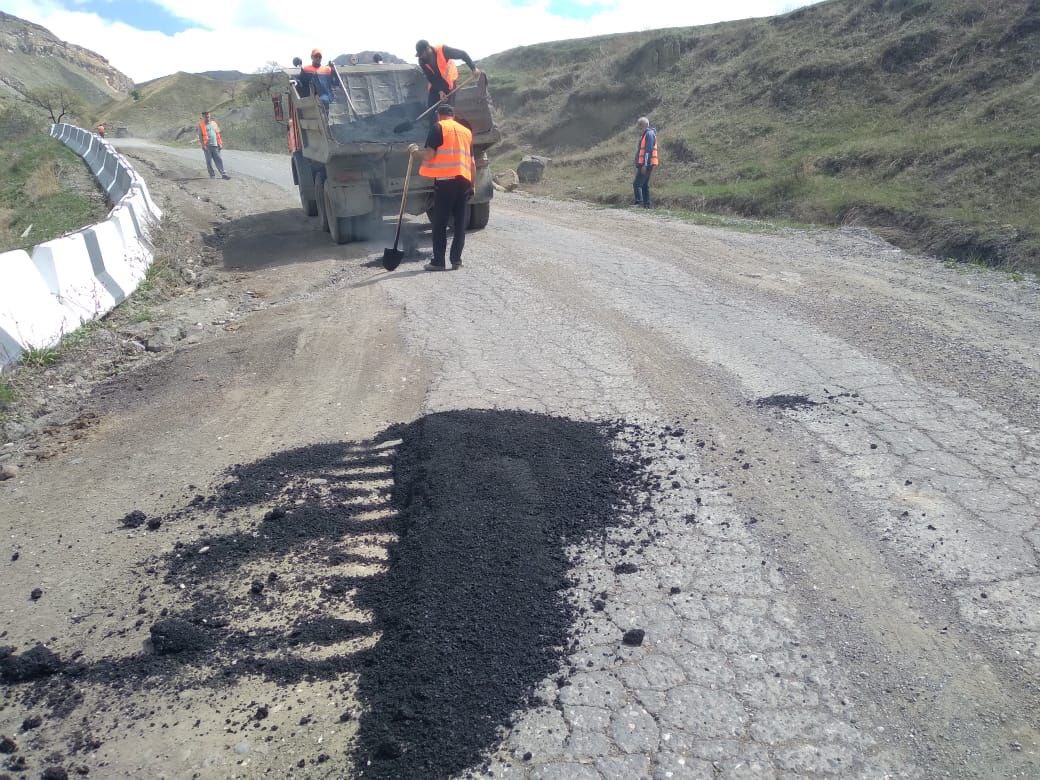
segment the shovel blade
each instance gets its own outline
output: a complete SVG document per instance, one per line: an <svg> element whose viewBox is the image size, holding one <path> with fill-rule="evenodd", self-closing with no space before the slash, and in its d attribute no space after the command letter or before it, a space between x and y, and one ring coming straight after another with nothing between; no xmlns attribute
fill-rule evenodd
<svg viewBox="0 0 1040 780"><path fill-rule="evenodd" d="M386 248L383 255L382 264L386 271L394 271L400 264L404 255L403 251L395 249Z"/></svg>

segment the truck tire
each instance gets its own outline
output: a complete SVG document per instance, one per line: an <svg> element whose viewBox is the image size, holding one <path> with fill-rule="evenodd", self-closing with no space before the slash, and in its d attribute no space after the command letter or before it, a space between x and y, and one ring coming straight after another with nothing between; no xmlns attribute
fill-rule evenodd
<svg viewBox="0 0 1040 780"><path fill-rule="evenodd" d="M316 204L317 202L317 214L321 229L325 232L329 232L329 227L328 216L326 211L325 188L325 176L324 172L317 172L314 177Z"/></svg>
<svg viewBox="0 0 1040 780"><path fill-rule="evenodd" d="M308 198L306 194L302 182L299 186L299 190L301 205L304 211L307 216L318 216L318 205L316 200Z"/></svg>
<svg viewBox="0 0 1040 780"><path fill-rule="evenodd" d="M490 202L485 202L481 203L471 203L469 207L467 230L479 230L485 228L488 223L490 214Z"/></svg>
<svg viewBox="0 0 1040 780"><path fill-rule="evenodd" d="M343 244L353 241L352 228L352 219L348 217L337 217L334 205L329 194L329 189L326 185L322 190L323 210L326 218L327 228L334 243Z"/></svg>
<svg viewBox="0 0 1040 780"><path fill-rule="evenodd" d="M305 163L301 154L297 152L293 157L292 164L292 171L294 180L298 185L301 206L307 216L318 216L318 204L306 184L314 180L309 164Z"/></svg>

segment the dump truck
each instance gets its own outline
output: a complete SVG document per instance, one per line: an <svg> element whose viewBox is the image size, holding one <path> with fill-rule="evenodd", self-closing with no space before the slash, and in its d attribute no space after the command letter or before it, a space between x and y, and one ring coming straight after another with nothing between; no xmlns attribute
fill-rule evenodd
<svg viewBox="0 0 1040 780"><path fill-rule="evenodd" d="M286 125L293 180L298 187L302 210L309 216L317 216L322 227L337 244L376 237L386 215L398 216L409 159L407 148L412 143L423 146L435 112L415 122L427 107L427 81L418 67L412 64L381 64L333 67L332 102L325 106L314 93L301 95L296 71L288 71L289 89L272 99L276 119ZM471 128L477 177L469 206L468 229L481 229L488 225L493 188L487 151L502 138L493 118L485 73L451 96L457 120ZM432 215L434 180L420 176L414 168L404 212L414 215Z"/></svg>

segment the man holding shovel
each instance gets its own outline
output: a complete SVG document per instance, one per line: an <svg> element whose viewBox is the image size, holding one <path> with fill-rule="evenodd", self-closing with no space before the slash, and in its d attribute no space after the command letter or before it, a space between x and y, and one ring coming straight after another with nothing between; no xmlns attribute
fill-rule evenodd
<svg viewBox="0 0 1040 780"><path fill-rule="evenodd" d="M472 132L454 119L454 107L444 102L436 108L437 122L431 127L424 149L413 143L409 148L410 155L421 160L419 175L434 179L433 234L433 261L424 267L430 271L446 271L447 228L450 219L453 229L453 235L450 253L451 266L454 271L461 267L469 200L475 179L475 164L472 153Z"/></svg>
<svg viewBox="0 0 1040 780"><path fill-rule="evenodd" d="M455 88L458 77L458 69L453 60L462 60L469 68L474 79L480 77L480 71L466 52L445 45L433 46L426 40L419 40L416 45L416 54L420 67L428 81L428 106L432 106L446 97Z"/></svg>

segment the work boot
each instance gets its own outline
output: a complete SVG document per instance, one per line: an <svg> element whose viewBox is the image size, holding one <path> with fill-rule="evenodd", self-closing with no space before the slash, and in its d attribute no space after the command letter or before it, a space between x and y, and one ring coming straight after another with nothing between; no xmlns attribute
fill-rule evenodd
<svg viewBox="0 0 1040 780"><path fill-rule="evenodd" d="M224 173L222 173L222 178L225 180L230 180L231 178L228 174Z"/></svg>
<svg viewBox="0 0 1040 780"><path fill-rule="evenodd" d="M451 266L452 270L457 270L461 268L462 267L462 263L461 259L457 261L452 261Z"/></svg>
<svg viewBox="0 0 1040 780"><path fill-rule="evenodd" d="M428 271L446 271L447 269L443 263L439 264L432 262L425 264L424 269Z"/></svg>

